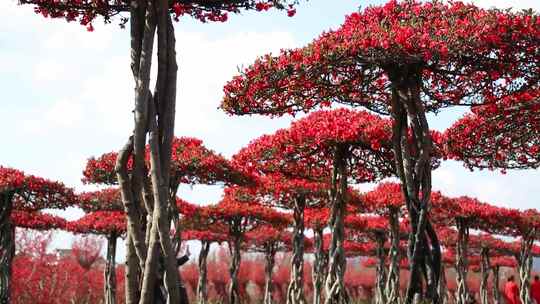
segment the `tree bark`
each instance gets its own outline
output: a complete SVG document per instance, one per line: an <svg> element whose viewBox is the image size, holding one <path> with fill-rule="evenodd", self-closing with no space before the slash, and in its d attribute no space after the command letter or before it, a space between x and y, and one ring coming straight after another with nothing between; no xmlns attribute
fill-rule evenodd
<svg viewBox="0 0 540 304"><path fill-rule="evenodd" d="M518 265L519 281L519 285L520 299L522 304L531 304L532 302L530 296L530 279L533 259L531 253L534 242L534 237L536 233L535 228L532 228L522 237L519 255L517 257Z"/></svg>
<svg viewBox="0 0 540 304"><path fill-rule="evenodd" d="M388 274L385 287L385 296L388 304L400 304L400 264L399 266L400 258L400 237L399 214L399 210L396 208L392 208L389 212L390 236L391 246L388 254L390 263L389 265Z"/></svg>
<svg viewBox="0 0 540 304"><path fill-rule="evenodd" d="M312 278L313 284L313 304L320 304L321 302L324 280L326 276L327 265L328 255L324 252L323 241L323 229L314 229L314 252L315 258L313 264Z"/></svg>
<svg viewBox="0 0 540 304"><path fill-rule="evenodd" d="M306 302L304 295L303 280L304 250L304 220L305 196L299 195L295 198L294 209L294 221L293 242L291 266L291 272L290 283L287 292L287 304L305 304Z"/></svg>
<svg viewBox="0 0 540 304"><path fill-rule="evenodd" d="M501 296L499 287L500 283L500 266L494 266L492 269L493 280L492 289L493 300L493 304L501 304Z"/></svg>
<svg viewBox="0 0 540 304"><path fill-rule="evenodd" d="M456 224L458 232L458 237L456 249L456 281L457 285L456 296L456 304L467 304L469 301L469 293L467 283L468 261L468 249L469 229L467 224L463 218L456 218Z"/></svg>
<svg viewBox="0 0 540 304"><path fill-rule="evenodd" d="M384 245L385 241L383 235L377 235L375 239L377 245L376 254L378 262L376 266L376 283L375 304L386 304L387 300L385 290L386 274Z"/></svg>
<svg viewBox="0 0 540 304"><path fill-rule="evenodd" d="M346 214L346 197L348 172L347 161L350 152L347 145L339 145L335 147L332 180L332 185L330 201L331 203L331 215L329 225L331 232L331 241L330 245L328 271L325 286L326 299L324 304L344 304L349 303L349 297L344 284L344 277L346 269L346 259L343 246L344 240L344 221Z"/></svg>
<svg viewBox="0 0 540 304"><path fill-rule="evenodd" d="M446 276L445 268L442 264L441 267L441 273L439 283L438 292L440 296L440 302L441 304L445 304L449 303Z"/></svg>
<svg viewBox="0 0 540 304"><path fill-rule="evenodd" d="M14 192L4 192L0 194L0 304L9 304L11 300L10 293L10 284L12 269L12 262L15 251L14 229L10 218L13 205L13 200Z"/></svg>
<svg viewBox="0 0 540 304"><path fill-rule="evenodd" d="M272 296L273 288L272 278L273 270L275 263L275 255L277 250L276 245L274 242L266 244L265 249L265 283L263 303L266 304L272 304L273 302Z"/></svg>
<svg viewBox="0 0 540 304"><path fill-rule="evenodd" d="M410 274L405 303L409 304L413 302L416 294L422 294L421 286L420 269L429 269L428 276L427 300L433 303L439 303L437 290L440 268L440 247L434 231L427 236L431 241L431 249L425 241L426 237L426 227L428 223L428 213L431 195L431 164L432 142L424 107L420 98L421 77L422 71L413 64L396 67L388 67L387 73L392 84L391 112L393 120L393 147L397 174L400 179L411 224L408 253L410 264ZM421 253L429 255L427 259L420 256Z"/></svg>
<svg viewBox="0 0 540 304"><path fill-rule="evenodd" d="M197 289L197 303L202 304L206 304L208 299L207 290L207 258L210 248L210 242L202 240L201 243L201 249L199 255L198 265L199 269L199 275Z"/></svg>
<svg viewBox="0 0 540 304"><path fill-rule="evenodd" d="M480 294L481 304L489 304L488 282L490 266L489 253L489 248L485 247L481 247L481 269Z"/></svg>
<svg viewBox="0 0 540 304"><path fill-rule="evenodd" d="M107 256L104 277L105 275L105 304L116 304L116 266L115 262L116 252L116 244L117 238L116 233L113 232L108 236L107 241L108 241L107 248Z"/></svg>
<svg viewBox="0 0 540 304"><path fill-rule="evenodd" d="M240 304L241 302L239 287L238 276L241 260L241 244L242 238L240 230L240 221L235 220L231 226L232 230L230 234L232 239L229 243L229 248L231 256L231 263L229 269L230 276L229 297L229 304Z"/></svg>

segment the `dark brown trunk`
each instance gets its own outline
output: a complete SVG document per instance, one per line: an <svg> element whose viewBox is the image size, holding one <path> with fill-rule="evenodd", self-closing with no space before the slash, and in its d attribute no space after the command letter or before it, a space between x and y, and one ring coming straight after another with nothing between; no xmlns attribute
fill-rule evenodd
<svg viewBox="0 0 540 304"><path fill-rule="evenodd" d="M468 261L468 249L469 229L467 224L464 219L460 218L456 218L456 224L458 232L458 237L456 249L456 281L457 285L456 296L456 304L465 304L469 303L469 293L467 283Z"/></svg>
<svg viewBox="0 0 540 304"><path fill-rule="evenodd" d="M231 260L229 270L230 275L229 298L229 304L240 304L241 300L239 287L238 277L241 260L241 245L242 239L241 224L239 219L235 219L230 226L231 231L230 232L232 239L229 243L229 248L231 256Z"/></svg>
<svg viewBox="0 0 540 304"><path fill-rule="evenodd" d="M0 194L0 304L10 304L10 284L12 269L12 262L15 251L14 228L10 219L13 203L14 192L5 192Z"/></svg>
<svg viewBox="0 0 540 304"><path fill-rule="evenodd" d="M481 250L481 269L480 294L481 304L489 304L488 282L490 266L489 253L489 249L485 247L484 246Z"/></svg>
<svg viewBox="0 0 540 304"><path fill-rule="evenodd" d="M312 278L313 284L313 304L320 304L321 302L324 280L326 276L328 257L323 248L323 229L314 229L314 252L315 258L313 264Z"/></svg>

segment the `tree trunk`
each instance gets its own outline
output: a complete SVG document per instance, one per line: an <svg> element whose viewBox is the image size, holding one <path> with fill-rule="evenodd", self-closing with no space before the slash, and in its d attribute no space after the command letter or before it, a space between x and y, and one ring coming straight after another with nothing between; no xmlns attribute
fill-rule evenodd
<svg viewBox="0 0 540 304"><path fill-rule="evenodd" d="M392 84L392 97L391 112L393 120L393 147L397 174L400 179L407 209L411 223L411 229L408 252L410 264L410 274L405 303L409 304L413 302L416 294L421 294L421 274L420 269L430 269L428 273L427 300L433 303L439 303L437 291L440 272L440 248L435 232L428 233L428 237L431 241L431 249L425 241L431 193L431 164L432 142L424 107L420 98L421 79L422 71L417 67L411 64L399 67L388 67L387 73ZM425 254L424 258L420 256L421 252Z"/></svg>
<svg viewBox="0 0 540 304"><path fill-rule="evenodd" d="M390 262L385 288L385 296L388 304L400 304L400 264L399 266L400 258L400 237L399 214L399 209L392 208L389 212L390 236L391 246L388 254Z"/></svg>
<svg viewBox="0 0 540 304"><path fill-rule="evenodd" d="M304 253L304 219L305 197L299 194L295 199L294 212L293 216L294 218L293 245L292 251L291 270L290 284L289 284L287 292L287 304L306 304L303 285L304 282L303 277Z"/></svg>
<svg viewBox="0 0 540 304"><path fill-rule="evenodd" d="M489 248L485 247L481 247L481 263L480 268L481 272L480 291L481 304L489 304L488 282L490 266L489 253Z"/></svg>
<svg viewBox="0 0 540 304"><path fill-rule="evenodd" d="M273 302L272 296L273 288L272 278L273 270L275 263L275 256L277 249L275 243L266 244L265 253L265 282L264 295L263 304L272 304Z"/></svg>
<svg viewBox="0 0 540 304"><path fill-rule="evenodd" d="M240 223L236 223L230 226L239 226L234 228L233 232L231 235L232 239L229 243L229 248L231 256L231 263L229 269L230 276L229 297L229 304L240 304L241 302L240 294L239 289L238 276L241 260L241 236L238 231L239 229Z"/></svg>
<svg viewBox="0 0 540 304"><path fill-rule="evenodd" d="M442 304L446 304L449 302L447 285L445 268L442 264L441 267L441 273L440 277L439 284L438 292L440 296L440 303Z"/></svg>
<svg viewBox="0 0 540 304"><path fill-rule="evenodd" d="M385 241L383 235L377 235L376 238L377 249L376 250L377 262L376 269L375 304L386 304L387 300L385 290L386 274L384 245Z"/></svg>
<svg viewBox="0 0 540 304"><path fill-rule="evenodd" d="M328 271L325 286L326 299L324 304L344 304L349 303L349 298L344 283L344 277L346 269L346 259L343 246L344 240L344 221L346 214L346 197L348 172L347 161L350 152L347 145L339 145L335 147L332 180L332 185L330 201L331 203L331 215L329 225L331 232L331 240L329 252L329 258Z"/></svg>
<svg viewBox="0 0 540 304"><path fill-rule="evenodd" d="M128 221L127 233L129 241L127 267L126 273L130 276L126 284L126 304L149 303L155 300L154 292L161 292L156 286L156 280L160 276L158 262L164 257L164 282L170 303L179 303L179 283L180 279L169 234L170 222L169 205L176 202L170 202L169 196L171 149L175 118L177 65L176 60L174 30L169 12L169 2L165 0L131 1L130 17L131 25L131 66L135 82L135 107L134 112L135 124L133 134L125 148L118 155L116 170ZM153 95L150 91L150 74L156 30L158 56L156 89ZM150 148L150 171L151 185L145 189L145 183L148 174L145 162L147 135ZM132 173L128 174L127 163L131 157L133 162ZM149 214L147 224L145 219Z"/></svg>
<svg viewBox="0 0 540 304"><path fill-rule="evenodd" d="M321 304L322 292L323 286L326 275L327 263L328 257L324 251L323 242L323 229L314 229L314 251L315 259L313 263L312 277L313 285L313 304Z"/></svg>
<svg viewBox="0 0 540 304"><path fill-rule="evenodd" d="M501 296L499 287L500 283L500 266L494 266L492 269L493 280L492 289L493 300L493 304L501 304Z"/></svg>
<svg viewBox="0 0 540 304"><path fill-rule="evenodd" d="M116 244L117 238L116 233L112 232L107 238L108 242L107 247L107 257L104 276L105 276L105 304L116 304L116 266L115 262L116 252Z"/></svg>
<svg viewBox="0 0 540 304"><path fill-rule="evenodd" d="M533 228L529 231L522 237L519 255L517 257L518 262L519 284L520 299L522 304L531 304L532 302L530 296L530 279L533 259L531 253L534 242L534 237L537 231Z"/></svg>
<svg viewBox="0 0 540 304"><path fill-rule="evenodd" d="M14 229L10 218L13 205L13 200L14 192L0 193L0 304L10 304L10 284L12 269L12 262L15 251Z"/></svg>
<svg viewBox="0 0 540 304"><path fill-rule="evenodd" d="M202 304L206 304L208 299L207 290L207 258L210 248L210 242L202 240L201 243L201 249L199 255L198 265L199 269L199 275L197 289L197 303Z"/></svg>
<svg viewBox="0 0 540 304"><path fill-rule="evenodd" d="M456 304L465 304L469 303L469 293L467 285L468 259L468 249L469 229L467 224L463 218L456 218L456 224L458 232L458 237L456 249L456 281L457 285L456 296Z"/></svg>

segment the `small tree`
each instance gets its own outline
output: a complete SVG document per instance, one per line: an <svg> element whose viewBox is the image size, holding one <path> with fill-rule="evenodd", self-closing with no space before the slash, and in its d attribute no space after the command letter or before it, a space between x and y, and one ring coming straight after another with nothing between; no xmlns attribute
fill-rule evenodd
<svg viewBox="0 0 540 304"><path fill-rule="evenodd" d="M0 166L0 303L10 303L10 291L11 263L15 252L14 231L14 227L11 221L12 210L29 211L33 211L48 208L62 208L76 203L76 197L71 189L66 187L61 183L52 181L31 175L27 175L18 170L7 168Z"/></svg>

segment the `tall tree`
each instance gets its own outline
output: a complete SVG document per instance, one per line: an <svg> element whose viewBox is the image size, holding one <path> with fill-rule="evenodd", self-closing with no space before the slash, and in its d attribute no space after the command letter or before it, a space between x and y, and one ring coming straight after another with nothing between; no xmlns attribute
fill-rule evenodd
<svg viewBox="0 0 540 304"><path fill-rule="evenodd" d="M383 114L390 114L393 119L393 146L397 174L401 181L412 229L409 252L411 267L406 303L411 303L416 294L422 294L421 268L427 268L427 298L433 302L438 303L436 289L439 279L440 250L435 231L429 221L431 190L431 161L433 149L426 112L436 112L448 106L492 103L508 96L518 96L522 92L539 86L539 31L537 14L530 10L515 13L493 9L487 10L459 2L454 3L409 1L391 1L382 6L369 7L358 13L350 14L341 28L323 34L304 48L283 51L278 57L263 56L225 86L225 96L222 106L226 111L239 115L257 113L275 116L323 107L336 103L365 107ZM426 244L434 244L430 251L425 251Z"/></svg>
<svg viewBox="0 0 540 304"><path fill-rule="evenodd" d="M165 283L170 303L180 303L178 284L180 279L174 261L174 246L169 235L171 209L176 203L170 198L167 188L170 182L172 143L174 135L178 65L177 65L173 19L177 20L182 16L191 16L203 22L210 21L226 21L228 12L238 13L244 10L266 11L271 8L288 10L288 15L293 16L295 11L293 6L297 1L221 0L217 1L149 0L134 1L122 0L69 0L65 1L47 0L21 0L20 3L33 6L36 12L46 17L63 18L69 21L78 21L92 31L95 18L102 17L108 24L116 16L120 15L119 20L123 27L129 20L130 26L131 50L131 68L135 82L134 114L134 130L125 145L120 151L115 167L125 207L128 214L127 261L127 286L126 291L127 303L150 303L155 301L153 283L158 275L156 266L160 259L164 260L166 279ZM154 45L157 50L157 76L155 87L151 92L150 72L152 65ZM148 175L144 163L146 142L150 145L149 159L151 164ZM146 207L151 209L148 224L139 223ZM133 170L128 174L128 159L132 159ZM150 231L150 241L145 243L145 230Z"/></svg>

